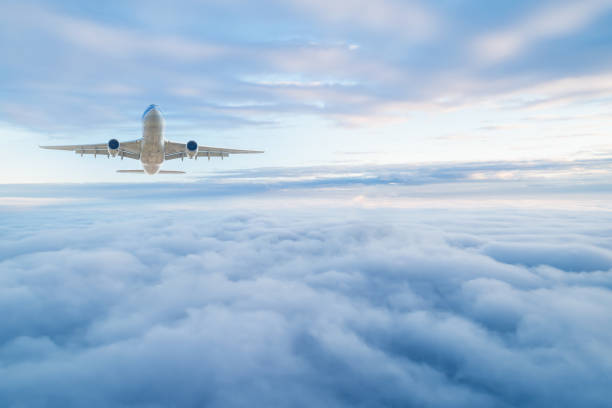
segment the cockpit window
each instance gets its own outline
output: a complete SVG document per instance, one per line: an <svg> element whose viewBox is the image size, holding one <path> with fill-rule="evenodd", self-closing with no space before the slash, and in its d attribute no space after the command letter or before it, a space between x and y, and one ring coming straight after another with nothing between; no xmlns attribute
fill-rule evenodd
<svg viewBox="0 0 612 408"><path fill-rule="evenodd" d="M157 105L153 104L151 104L144 112L142 116L143 119L150 111L157 108Z"/></svg>

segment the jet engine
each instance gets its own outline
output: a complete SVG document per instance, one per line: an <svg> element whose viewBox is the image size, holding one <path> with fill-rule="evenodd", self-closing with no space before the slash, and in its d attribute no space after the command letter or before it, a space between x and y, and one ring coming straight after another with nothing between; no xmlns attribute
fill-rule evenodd
<svg viewBox="0 0 612 408"><path fill-rule="evenodd" d="M119 141L116 139L110 139L107 145L107 148L109 153L112 157L116 157L119 151L119 147L120 145Z"/></svg>
<svg viewBox="0 0 612 408"><path fill-rule="evenodd" d="M198 150L198 143L192 140L188 142L187 141L185 152L190 159L192 159L197 156Z"/></svg>

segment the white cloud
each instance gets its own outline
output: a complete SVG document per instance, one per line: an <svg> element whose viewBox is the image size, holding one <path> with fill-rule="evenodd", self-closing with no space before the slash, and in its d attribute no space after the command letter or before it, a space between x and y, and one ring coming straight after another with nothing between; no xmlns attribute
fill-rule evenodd
<svg viewBox="0 0 612 408"><path fill-rule="evenodd" d="M510 27L484 35L476 40L474 44L474 50L479 59L488 63L495 63L515 57L534 43L545 39L559 37L570 34L582 29L612 7L612 2L608 0L586 0L578 1L553 2L548 6Z"/></svg>
<svg viewBox="0 0 612 408"><path fill-rule="evenodd" d="M431 38L439 30L440 18L427 7L427 3L412 1L380 0L375 2L364 0L340 0L336 1L314 0L292 0L291 2L300 8L315 14L324 21L330 21L335 23L356 24L367 29L372 29L378 32L390 33L414 40L423 40Z"/></svg>
<svg viewBox="0 0 612 408"><path fill-rule="evenodd" d="M54 12L42 7L26 6L17 5L5 8L3 19L9 24L28 27L38 30L42 29L68 43L78 46L84 51L101 54L116 58L133 58L137 56L143 56L163 57L181 60L196 60L217 57L225 51L213 44L209 44L198 41L192 41L177 36L159 35L153 35L133 29L118 27L82 18L74 17Z"/></svg>
<svg viewBox="0 0 612 408"><path fill-rule="evenodd" d="M78 201L80 200L69 198L63 198L41 197L0 197L0 207L6 206L9 207L21 208L28 207L44 206L65 204Z"/></svg>
<svg viewBox="0 0 612 408"><path fill-rule="evenodd" d="M531 85L517 88L509 92L499 94L495 99L501 105L509 106L528 107L533 106L537 107L556 106L560 104L568 104L577 102L592 101L602 98L609 98L612 94L612 73L606 71L599 73L594 73L589 75L575 76L570 76L558 79L548 80Z"/></svg>
<svg viewBox="0 0 612 408"><path fill-rule="evenodd" d="M0 252L0 309L5 317L0 324L0 405L177 406L408 406L605 406L609 400L612 287L609 213L585 211L454 210L371 210L312 208L309 204L288 210L253 211L247 199L240 210L227 210L224 202L209 203L217 209L199 208L188 186L178 188L183 194L171 201L194 205L195 210L159 211L155 205L176 185L115 186L110 199L66 207L14 209L0 216L5 232ZM40 194L105 197L107 186L33 187ZM119 200L121 189L136 195Z"/></svg>

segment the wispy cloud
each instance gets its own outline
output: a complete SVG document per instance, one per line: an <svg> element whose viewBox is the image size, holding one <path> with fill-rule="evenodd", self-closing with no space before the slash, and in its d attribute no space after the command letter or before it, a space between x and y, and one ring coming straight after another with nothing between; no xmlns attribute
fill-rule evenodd
<svg viewBox="0 0 612 408"><path fill-rule="evenodd" d="M306 206L317 208L383 208L392 209L438 208L469 209L480 208L551 209L612 211L609 204L612 192L608 182L612 171L612 162L609 156L596 159L580 159L556 162L550 161L447 163L412 165L347 165L304 167L285 167L219 171L202 176L192 176L179 182L158 179L153 183L125 183L103 184L0 184L0 193L8 198L0 202L9 211L29 206L68 207L81 205L79 197L87 197L91 205L106 207L121 202L128 206L136 204L163 211L198 209L212 210L221 205L225 208L299 208Z"/></svg>
<svg viewBox="0 0 612 408"><path fill-rule="evenodd" d="M186 40L182 38L163 35L152 36L145 32L98 23L91 20L63 15L41 7L13 5L6 7L3 19L11 20L11 24L34 25L40 30L44 30L68 43L78 46L83 51L90 53L98 53L115 58L133 58L139 55L145 55L170 58L181 60L188 60L208 58L220 55L224 50L211 44Z"/></svg>
<svg viewBox="0 0 612 408"><path fill-rule="evenodd" d="M439 30L441 25L440 18L434 11L427 7L427 3L416 1L383 0L376 3L363 0L353 1L338 1L332 2L321 0L308 1L304 0L292 0L291 3L303 10L316 14L320 18L328 22L350 25L355 24L362 27L391 35L398 35L413 40L419 41L430 38Z"/></svg>
<svg viewBox="0 0 612 408"><path fill-rule="evenodd" d="M513 58L537 42L548 39L566 36L585 27L593 21L612 8L612 3L608 0L588 0L579 2L566 1L562 2L554 2L544 7L507 28L483 36L477 39L474 44L476 55L482 60L489 63L494 63Z"/></svg>

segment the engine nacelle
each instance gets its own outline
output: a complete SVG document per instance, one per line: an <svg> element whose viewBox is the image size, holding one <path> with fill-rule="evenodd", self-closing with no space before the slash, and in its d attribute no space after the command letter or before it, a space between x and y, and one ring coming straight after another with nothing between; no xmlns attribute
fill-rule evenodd
<svg viewBox="0 0 612 408"><path fill-rule="evenodd" d="M119 147L120 145L119 141L116 139L110 139L107 145L107 148L109 153L112 157L116 157L119 151Z"/></svg>
<svg viewBox="0 0 612 408"><path fill-rule="evenodd" d="M191 159L192 159L197 156L198 150L198 143L192 140L188 142L187 142L185 150L186 155Z"/></svg>

